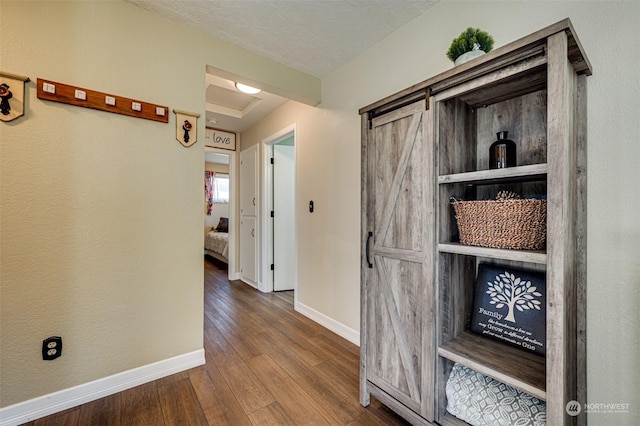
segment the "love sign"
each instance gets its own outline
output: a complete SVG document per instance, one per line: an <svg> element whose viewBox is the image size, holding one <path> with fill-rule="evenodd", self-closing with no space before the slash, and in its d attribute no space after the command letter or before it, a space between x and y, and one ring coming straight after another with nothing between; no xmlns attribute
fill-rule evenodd
<svg viewBox="0 0 640 426"><path fill-rule="evenodd" d="M236 134L234 133L211 128L206 128L205 135L205 145L209 147L220 148L230 150L235 150L236 142Z"/></svg>

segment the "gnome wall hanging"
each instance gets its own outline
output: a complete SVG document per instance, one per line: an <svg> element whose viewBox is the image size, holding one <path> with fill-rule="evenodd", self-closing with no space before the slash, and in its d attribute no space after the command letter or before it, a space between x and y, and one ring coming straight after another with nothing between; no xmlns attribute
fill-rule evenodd
<svg viewBox="0 0 640 426"><path fill-rule="evenodd" d="M5 116L10 114L11 106L9 101L13 96L12 92L9 90L9 86L5 83L0 83L0 113Z"/></svg>
<svg viewBox="0 0 640 426"><path fill-rule="evenodd" d="M0 71L0 120L7 122L24 115L24 85L31 80L27 77L21 76Z"/></svg>
<svg viewBox="0 0 640 426"><path fill-rule="evenodd" d="M197 120L200 115L198 114L182 111L174 109L173 111L176 115L176 138L184 147L189 147L197 142Z"/></svg>

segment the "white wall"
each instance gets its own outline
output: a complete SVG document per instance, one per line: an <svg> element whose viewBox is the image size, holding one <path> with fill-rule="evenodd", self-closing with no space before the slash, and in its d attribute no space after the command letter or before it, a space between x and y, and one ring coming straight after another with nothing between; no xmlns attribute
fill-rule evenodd
<svg viewBox="0 0 640 426"><path fill-rule="evenodd" d="M166 20L125 2L50 1L46 2L0 1L0 70L31 77L25 97L26 116L9 123L0 122L0 342L0 404L2 408L188 353L201 351L203 345L203 204L205 68L210 65L253 78L306 99L318 98L320 80ZM167 124L36 99L35 81L38 77L199 113L198 143L187 149L176 141L174 115ZM40 351L43 338L58 334L63 340L63 355L55 361L42 361Z"/></svg>
<svg viewBox="0 0 640 426"><path fill-rule="evenodd" d="M640 87L638 73L640 66L640 2L617 2L569 1L539 2L443 1L322 81L322 104L316 109L290 102L243 135L244 148L293 122L297 122L298 270L298 298L300 302L352 330L359 331L360 191L360 123L358 109L452 67L445 53L452 39L469 26L479 27L493 34L498 47L565 18L570 18L593 66L594 75L588 78L589 184L588 252L588 403L629 403L629 414L591 413L588 421L594 425L640 425L640 370L637 365L640 348L640 309L640 222L637 218L640 207L640 142ZM316 213L309 214L305 206L312 198L316 203Z"/></svg>

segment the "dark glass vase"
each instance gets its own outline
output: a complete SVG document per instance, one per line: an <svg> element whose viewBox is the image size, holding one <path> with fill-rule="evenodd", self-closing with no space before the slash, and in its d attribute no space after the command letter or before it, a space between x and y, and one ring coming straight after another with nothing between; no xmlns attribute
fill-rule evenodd
<svg viewBox="0 0 640 426"><path fill-rule="evenodd" d="M516 146L515 142L507 138L508 136L508 131L502 131L497 133L497 140L490 146L489 161L489 169L496 169L509 167L513 167L517 165L516 158Z"/></svg>

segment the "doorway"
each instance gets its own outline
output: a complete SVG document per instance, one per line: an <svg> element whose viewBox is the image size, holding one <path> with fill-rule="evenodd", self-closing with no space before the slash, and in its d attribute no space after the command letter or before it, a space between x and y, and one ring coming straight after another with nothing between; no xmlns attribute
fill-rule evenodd
<svg viewBox="0 0 640 426"><path fill-rule="evenodd" d="M227 218L228 224L228 233L229 239L227 253L227 262L228 276L229 280L233 280L238 279L238 273L236 270L236 234L235 223L236 201L235 203L236 185L235 175L236 173L236 159L235 152L216 148L205 147L205 171L213 171L219 180L219 188L223 189L221 198L217 198L213 203L209 213L209 206L205 205L204 225L206 234L209 229L217 227L220 222L220 218ZM225 180L228 187L224 188Z"/></svg>
<svg viewBox="0 0 640 426"><path fill-rule="evenodd" d="M294 124L263 140L263 203L264 207L262 216L263 232L262 262L264 291L280 291L295 290L297 282L297 255L296 226L297 218L295 190L296 186L295 171L296 136Z"/></svg>

